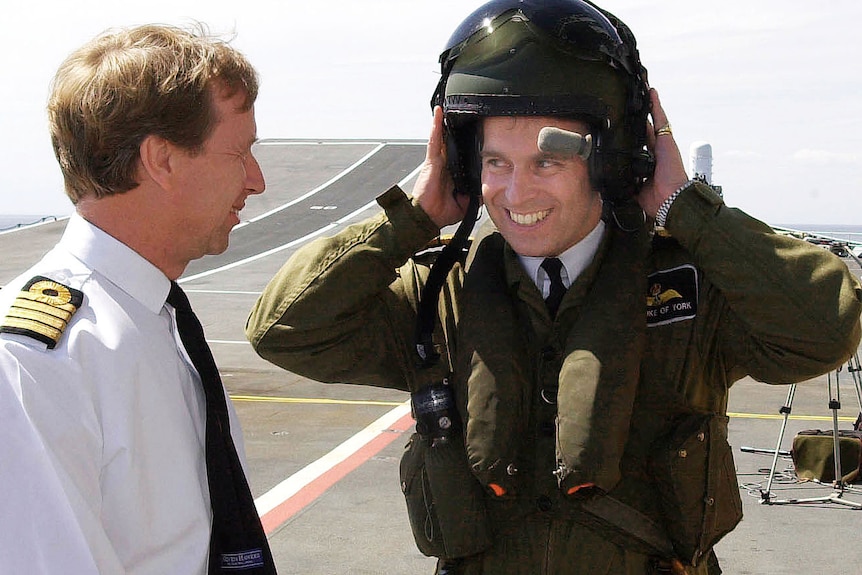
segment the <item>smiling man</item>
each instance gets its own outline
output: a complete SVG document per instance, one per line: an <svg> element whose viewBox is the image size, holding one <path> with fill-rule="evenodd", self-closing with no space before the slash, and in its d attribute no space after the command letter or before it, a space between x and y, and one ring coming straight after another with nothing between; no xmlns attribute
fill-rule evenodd
<svg viewBox="0 0 862 575"><path fill-rule="evenodd" d="M741 506L727 434L726 407L730 385L746 375L773 384L810 378L843 364L859 344L860 290L844 263L824 250L774 233L768 226L727 205L707 184L688 179L658 94L648 86L632 34L619 19L582 0L495 0L479 8L458 27L441 57L441 79L434 96L434 119L425 161L410 198L395 186L377 199L384 212L299 250L268 285L248 319L247 335L261 356L287 369L323 382L349 382L410 390L417 429L402 460L401 482L416 543L422 552L439 558L437 573L475 575L720 574L712 546L740 520ZM461 221L459 230L440 254L423 248L443 227ZM481 199L491 220L478 230L466 255L460 240L473 225Z"/></svg>
<svg viewBox="0 0 862 575"><path fill-rule="evenodd" d="M101 35L69 56L56 73L48 106L52 141L70 199L77 206L60 241L42 260L0 292L0 475L0 489L4 494L0 548L3 571L40 574L270 574L276 571L245 477L242 433L195 317L176 281L191 260L224 251L248 196L264 192L264 176L250 149L256 140L254 105L258 89L257 73L243 56L227 44L206 34L162 26L144 26Z"/></svg>
<svg viewBox="0 0 862 575"><path fill-rule="evenodd" d="M600 195L591 187L586 161L577 156L566 155L558 151L547 152L536 147L541 129L552 126L576 134L588 134L590 130L585 123L571 120L523 117L489 117L483 124L483 146L480 154L482 170L482 199L489 216L515 251L524 256L559 255L585 238L601 222L602 206Z"/></svg>

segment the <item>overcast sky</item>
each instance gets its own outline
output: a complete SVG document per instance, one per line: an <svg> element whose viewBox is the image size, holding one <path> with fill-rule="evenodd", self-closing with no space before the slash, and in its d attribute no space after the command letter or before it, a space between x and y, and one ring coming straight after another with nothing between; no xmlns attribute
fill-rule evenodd
<svg viewBox="0 0 862 575"><path fill-rule="evenodd" d="M324 0L299 2L292 0L169 0L129 3L102 0L30 1L3 6L4 31L0 36L0 84L2 88L0 160L0 214L69 214L73 208L66 199L48 138L44 108L51 78L67 53L107 28L155 22L185 25L199 20L214 32L234 36L233 44L247 55L261 74L261 91L256 110L260 138L426 138L430 122L429 98L438 78L437 58L454 28L480 3L463 0ZM862 48L862 36L854 29L862 19L862 4L855 0L829 0L819 3L797 0L605 0L601 5L628 23L636 35L651 84L659 90L684 158L693 142L708 141L714 150L713 181L723 186L726 202L772 224L862 224Z"/></svg>

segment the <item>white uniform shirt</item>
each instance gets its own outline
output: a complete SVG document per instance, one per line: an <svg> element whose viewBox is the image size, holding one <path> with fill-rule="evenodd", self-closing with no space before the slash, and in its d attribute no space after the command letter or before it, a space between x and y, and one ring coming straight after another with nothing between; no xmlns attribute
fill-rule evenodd
<svg viewBox="0 0 862 575"><path fill-rule="evenodd" d="M76 215L72 217L60 242L38 264L0 291L1 318L25 283L38 274L84 292L84 300L53 351L37 340L0 333L0 573L180 575L206 573L211 517L204 453L205 407L202 388L175 331L173 309L165 303L170 284L163 273L128 247ZM232 432L242 461L244 457L240 426L228 400Z"/></svg>

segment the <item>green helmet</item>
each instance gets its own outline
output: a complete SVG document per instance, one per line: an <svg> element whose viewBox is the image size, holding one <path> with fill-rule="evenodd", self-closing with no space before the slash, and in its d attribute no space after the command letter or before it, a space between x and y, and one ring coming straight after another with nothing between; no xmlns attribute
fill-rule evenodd
<svg viewBox="0 0 862 575"><path fill-rule="evenodd" d="M441 105L444 111L450 169L459 192L477 194L481 191L479 155L481 140L478 119L489 116L527 115L569 117L588 122L592 131L593 151L589 159L590 178L609 203L630 198L651 174L655 162L646 148L647 115L650 108L645 68L641 65L634 37L626 25L609 13L584 0L492 0L475 11L455 31L440 57L441 77L432 99L432 106Z"/></svg>

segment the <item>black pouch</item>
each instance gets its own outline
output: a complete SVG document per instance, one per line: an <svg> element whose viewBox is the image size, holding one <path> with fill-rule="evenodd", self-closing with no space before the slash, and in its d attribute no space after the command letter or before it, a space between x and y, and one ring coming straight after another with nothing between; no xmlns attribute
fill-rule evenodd
<svg viewBox="0 0 862 575"><path fill-rule="evenodd" d="M400 469L401 487L405 496L410 524L418 548L424 555L450 559L472 555L486 550L491 544L490 530L484 502L484 493L479 483L469 470L466 454L460 441L451 441L435 444L432 448L431 442L414 433L409 440L401 460Z"/></svg>
<svg viewBox="0 0 862 575"><path fill-rule="evenodd" d="M650 465L659 494L660 503L669 536L679 557L695 567L722 537L734 529L742 517L742 504L731 449L727 441L727 416L713 414L697 414L683 417L667 437L657 442L651 456Z"/></svg>

